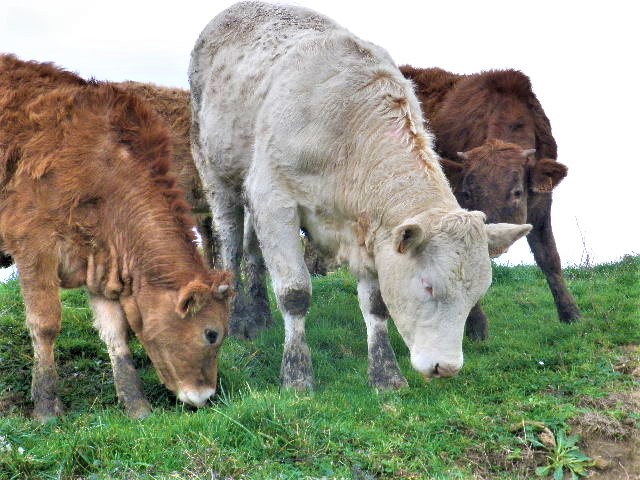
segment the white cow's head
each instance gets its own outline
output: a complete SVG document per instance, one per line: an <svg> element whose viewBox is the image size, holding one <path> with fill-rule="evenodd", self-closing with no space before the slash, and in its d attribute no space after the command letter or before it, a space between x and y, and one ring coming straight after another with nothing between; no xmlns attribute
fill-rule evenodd
<svg viewBox="0 0 640 480"><path fill-rule="evenodd" d="M399 332L410 350L412 366L426 378L454 376L463 365L462 343L465 321L471 309L487 290L491 282L491 267L489 253L500 252L531 230L531 225L495 224L484 224L484 213L460 210L453 213L435 216L423 213L407 220L392 230L387 238L376 245L375 259L382 296Z"/></svg>

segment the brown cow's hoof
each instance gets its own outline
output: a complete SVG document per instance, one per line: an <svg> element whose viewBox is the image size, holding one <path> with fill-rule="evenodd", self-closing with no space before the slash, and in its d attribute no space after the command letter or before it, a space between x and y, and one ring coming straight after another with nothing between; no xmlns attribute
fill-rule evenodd
<svg viewBox="0 0 640 480"><path fill-rule="evenodd" d="M125 410L128 417L132 419L137 419L141 420L147 417L151 414L152 410L151 406L147 400L143 398L140 398L125 405Z"/></svg>

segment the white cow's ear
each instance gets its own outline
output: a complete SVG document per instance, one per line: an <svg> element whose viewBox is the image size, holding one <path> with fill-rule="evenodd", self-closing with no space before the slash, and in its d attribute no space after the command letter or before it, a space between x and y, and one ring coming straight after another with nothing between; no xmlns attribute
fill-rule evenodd
<svg viewBox="0 0 640 480"><path fill-rule="evenodd" d="M533 227L529 224L523 224L496 223L485 225L488 238L489 255L492 257L496 257L506 252L511 245L520 238L528 234Z"/></svg>
<svg viewBox="0 0 640 480"><path fill-rule="evenodd" d="M404 254L415 248L425 240L425 233L423 229L420 225L413 223L406 223L396 227L393 231L393 235L394 249L399 253Z"/></svg>

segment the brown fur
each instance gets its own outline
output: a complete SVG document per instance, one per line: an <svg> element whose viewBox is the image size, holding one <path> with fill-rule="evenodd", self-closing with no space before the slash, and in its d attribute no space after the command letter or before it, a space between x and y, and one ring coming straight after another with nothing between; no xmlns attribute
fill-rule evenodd
<svg viewBox="0 0 640 480"><path fill-rule="evenodd" d="M168 306L157 295L171 303L179 290L196 279L212 291L227 278L208 269L196 248L191 210L170 172L171 141L169 133L160 118L141 99L110 84L84 80L51 64L21 61L11 55L0 55L0 244L5 252L13 257L19 270L36 357L43 356L47 368L53 368L52 344L60 328L58 287L71 288L87 285L92 294L111 300L121 299L129 324L140 337L158 368L162 369L149 349L153 349L145 319L150 316L163 328L180 328ZM201 321L226 330L226 301L217 303L210 292ZM35 394L36 416L57 413L51 405L39 405ZM168 387L174 389L176 378L165 378Z"/></svg>
<svg viewBox="0 0 640 480"><path fill-rule="evenodd" d="M213 233L211 229L211 215L200 178L192 158L189 132L191 124L190 94L188 90L173 88L163 87L152 84L127 81L115 85L142 98L162 117L170 132L173 148L171 159L170 173L176 177L178 185L185 193L185 198L191 206L196 219L203 244L203 251L210 266L214 266L214 248Z"/></svg>
<svg viewBox="0 0 640 480"><path fill-rule="evenodd" d="M438 68L419 69L409 66L401 66L404 76L412 80L425 117L436 138L436 150L442 158L442 165L458 200L463 207L485 211L489 222L531 223L534 228L527 238L537 263L545 274L555 299L561 321L572 321L581 316L576 303L564 284L559 257L551 229L551 196L553 188L566 176L567 168L557 161L557 147L549 121L532 89L530 79L518 70L494 70L468 75L454 74ZM475 315L484 326L479 327L479 337L486 337L486 321L481 310L476 306L469 319ZM535 154L527 155L529 149L535 149Z"/></svg>

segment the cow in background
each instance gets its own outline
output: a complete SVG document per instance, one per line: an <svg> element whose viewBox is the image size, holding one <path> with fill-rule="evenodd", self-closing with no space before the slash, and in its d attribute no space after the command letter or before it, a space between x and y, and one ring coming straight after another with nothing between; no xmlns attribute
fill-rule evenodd
<svg viewBox="0 0 640 480"><path fill-rule="evenodd" d="M530 223L533 227L527 238L536 262L544 273L554 298L560 320L564 322L572 322L581 316L575 300L565 285L551 223L552 191L567 174L567 167L557 161L557 145L551 131L550 123L533 91L529 78L517 70L497 70L468 75L459 75L437 68L421 69L403 65L400 69L406 78L412 80L425 117L435 136L435 147L457 199L464 208L484 211L488 222ZM468 334L477 339L487 338L488 330L486 317L478 303L471 311L467 322Z"/></svg>

